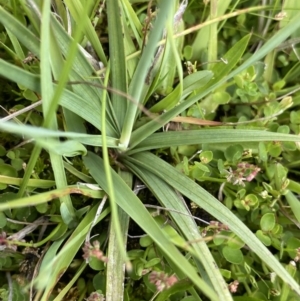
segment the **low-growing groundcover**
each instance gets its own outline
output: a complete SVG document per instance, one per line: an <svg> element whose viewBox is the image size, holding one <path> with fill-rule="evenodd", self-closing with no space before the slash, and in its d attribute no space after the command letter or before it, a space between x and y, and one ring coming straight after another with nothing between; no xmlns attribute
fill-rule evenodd
<svg viewBox="0 0 300 301"><path fill-rule="evenodd" d="M298 264L300 253L299 222L299 161L300 123L298 83L300 63L297 46L300 34L299 12L300 4L296 1L266 1L210 1L74 0L34 1L0 0L1 42L0 70L1 92L0 203L0 267L0 295L3 300L179 300L250 300L298 300L300 295Z"/></svg>

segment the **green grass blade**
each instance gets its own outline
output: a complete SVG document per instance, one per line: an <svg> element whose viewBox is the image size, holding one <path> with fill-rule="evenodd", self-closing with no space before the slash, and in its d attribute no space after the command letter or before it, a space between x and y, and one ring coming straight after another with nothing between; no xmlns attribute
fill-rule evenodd
<svg viewBox="0 0 300 301"><path fill-rule="evenodd" d="M127 18L131 28L134 34L135 39L136 39L139 46L141 49L142 43L142 33L143 27L140 21L133 8L131 3L127 0L124 0L120 2L123 7L123 10Z"/></svg>
<svg viewBox="0 0 300 301"><path fill-rule="evenodd" d="M300 296L300 286L273 255L251 231L231 211L200 186L170 165L151 153L144 152L125 159L134 164L142 167L153 173L166 182L192 201L223 223L229 226L230 230L232 231L250 247L252 251L256 253L264 263L265 262L284 282L288 283Z"/></svg>
<svg viewBox="0 0 300 301"><path fill-rule="evenodd" d="M44 116L44 120L43 125L47 128L55 130L57 129L57 121L56 112L63 89L68 78L68 73L72 66L72 60L76 52L76 41L74 41L73 47L70 47L70 56L66 63L66 70L62 70L59 63L63 63L63 60L55 39L52 33L50 20L51 10L50 12L51 5L50 1L46 1L43 6L42 16L43 20L41 24L41 78L42 104ZM57 188L62 188L68 185L63 164L62 155L50 151L49 154ZM71 199L69 195L67 195L60 198L61 206L61 212L65 212L62 216L66 224L69 224L76 219L75 210L73 207ZM53 89L51 69L55 78L61 73L60 81L55 90ZM25 173L32 173L32 170L26 169Z"/></svg>
<svg viewBox="0 0 300 301"><path fill-rule="evenodd" d="M118 216L118 210L116 202L115 191L114 183L112 179L110 161L109 154L106 141L106 101L107 91L103 90L102 105L101 119L102 127L102 152L104 167L108 188L107 192L109 196L112 219L112 227L114 228L114 232L120 249L120 253L124 261L128 261L126 253L124 247L123 236L122 238L121 228ZM105 84L107 84L110 71L110 63L109 67L106 73Z"/></svg>
<svg viewBox="0 0 300 301"><path fill-rule="evenodd" d="M194 39L192 46L194 55L195 54L200 53L207 50L210 42L210 40L214 40L210 34L211 28L215 23L217 28L219 21L220 23L219 18L225 15L225 13L232 1L233 0L224 0L219 2L218 1L215 15L216 19L212 19L216 21L215 22L205 26L200 29L197 33L195 40ZM208 19L203 23L205 24L210 21L212 21L210 17L208 17ZM208 51L207 57L210 57L209 50ZM193 60L198 59L193 57ZM211 60L207 58L208 62Z"/></svg>
<svg viewBox="0 0 300 301"><path fill-rule="evenodd" d="M111 80L111 85L113 89L127 93L127 73L124 44L124 33L122 16L119 5L120 1L118 0L112 0L107 2L108 27L109 35L109 48L110 58ZM115 112L118 123L119 129L123 128L123 124L126 112L127 106L127 100L123 96L113 93L111 97L111 101Z"/></svg>
<svg viewBox="0 0 300 301"><path fill-rule="evenodd" d="M68 90L64 90L63 94L61 96L60 101L60 105L77 114L87 121L93 125L98 129L101 129L99 118L99 113L101 110L101 106L99 101L97 97L89 98L85 96L85 91L77 91L83 95L81 96ZM40 77L22 69L18 67L12 65L0 59L0 75L1 75L38 93L41 93ZM117 135L115 129L111 123L107 121L107 130L110 136L116 137ZM97 99L97 102L90 101L92 99ZM54 88L57 85L53 84Z"/></svg>
<svg viewBox="0 0 300 301"><path fill-rule="evenodd" d="M138 198L128 186L116 172L112 170L112 176L115 189L116 200L118 205L154 240L157 244L169 258L175 258L175 263L179 269L189 277L190 277L196 286L202 290L204 294L205 294L213 300L218 300L216 294L199 277L192 266L188 262L165 236L160 228ZM99 185L106 191L108 191L108 185L105 174L103 160L98 156L92 153L89 153L83 160L90 173Z"/></svg>
<svg viewBox="0 0 300 301"><path fill-rule="evenodd" d="M10 30L6 29L7 33L10 39L12 44L17 57L21 60L23 61L25 58L26 57L22 48L19 42L19 41L14 34L10 32Z"/></svg>
<svg viewBox="0 0 300 301"><path fill-rule="evenodd" d="M82 82L83 84L72 85L72 90L78 95L84 98L89 101L89 106L94 106L94 108L98 113L101 112L101 100L103 89L99 88L104 85L100 78L94 77L95 72L91 64L88 60L84 55L81 48L79 46L77 54L74 58L72 66L73 67L72 71L69 75L71 81L74 81L79 83ZM74 45L74 40L67 34L63 28L55 18L52 18L52 24L55 34L56 39L64 56L68 58L70 45ZM117 135L117 122L109 102L108 112L107 119L107 130L110 135ZM85 84L83 83L87 81L91 83L91 85ZM98 120L98 125L95 127L100 128L100 123ZM93 84L101 86L99 87L93 86ZM89 114L95 114L93 111ZM85 120L89 120L89 118L84 118Z"/></svg>
<svg viewBox="0 0 300 301"><path fill-rule="evenodd" d="M291 141L298 142L300 141L300 137L296 135L277 133L259 130L229 129L202 129L200 130L174 131L155 133L150 136L139 144L136 148L128 151L128 154L131 154L143 151L167 147L184 145L207 144L219 144L224 147L231 143L257 142L264 141Z"/></svg>
<svg viewBox="0 0 300 301"><path fill-rule="evenodd" d="M90 225L93 220L97 210L98 206L96 205L85 216L69 238L58 253L59 254L53 253L55 254L46 260L43 260L40 270L39 274L36 280L37 288L41 289L45 289L41 300L45 301L49 300L49 295L59 280L62 275L66 270L71 263L81 246L84 241L87 234L90 229ZM106 209L101 213L96 222L97 223L107 216L110 210ZM45 256L46 258L47 252Z"/></svg>
<svg viewBox="0 0 300 301"><path fill-rule="evenodd" d="M51 67L49 54L48 51L50 47L50 30L49 32L50 24L50 1L46 1L44 7L43 11L44 17L44 21L41 29L43 37L43 41L41 44L41 48L40 52L41 56L41 62L40 67L42 76L41 81L41 94L45 96L42 107L43 111L44 118L48 115L49 104L51 100L53 90L52 89ZM22 183L18 192L18 198L24 195L28 180L30 178L35 165L41 151L41 149L39 146L35 146L32 152L30 159L26 168Z"/></svg>
<svg viewBox="0 0 300 301"><path fill-rule="evenodd" d="M20 22L1 7L0 8L0 22L13 34L17 37L26 48L34 54L39 57L40 51L40 40L27 28Z"/></svg>
<svg viewBox="0 0 300 301"><path fill-rule="evenodd" d="M92 25L88 15L84 13L85 9L82 6L82 5L81 1L77 0L65 0L65 3L70 11L76 23L79 24L84 20L85 25L84 28L84 32L93 47L99 58L106 67L107 64L107 60L101 44L99 39Z"/></svg>
<svg viewBox="0 0 300 301"><path fill-rule="evenodd" d="M144 50L129 87L128 93L137 101L142 102L141 96L147 74L150 67L152 63L152 59L154 55L157 48L157 44L161 37L166 24L166 21L170 11L172 11L172 1L162 1L160 4L158 15L157 17L149 38L148 43ZM128 107L120 140L120 144L126 149L129 143L138 108L136 104L132 102L128 103Z"/></svg>
<svg viewBox="0 0 300 301"><path fill-rule="evenodd" d="M218 81L214 81L210 87L206 87L202 89L200 93L181 104L176 107L168 112L162 115L145 125L136 130L132 135L131 139L130 146L133 147L139 143L148 136L152 131L152 133L161 128L162 124L166 124L168 122L174 117L178 115L188 108L193 104L210 93L212 91L219 87L230 79L258 61L279 45L290 36L293 32L297 30L300 26L299 18L300 14L298 13L290 22L290 23L280 30L262 46L262 47L240 66L230 73L222 78L219 78L219 73L215 73L218 77ZM239 53L239 49L236 49L234 45L231 49ZM227 62L231 62L232 57L231 59Z"/></svg>
<svg viewBox="0 0 300 301"><path fill-rule="evenodd" d="M135 71L139 60L137 56L129 60L127 59L128 57L136 52L136 40L133 40L131 28L126 24L128 23L123 22L124 30L124 40L125 54L127 70L127 81L130 82L133 77Z"/></svg>
<svg viewBox="0 0 300 301"><path fill-rule="evenodd" d="M207 57L209 69L212 69L212 66L214 66L214 62L216 62L218 58L217 56L218 52L218 23L214 23L209 26L209 32L208 47L207 51L208 53ZM210 3L210 19L212 19L217 18L218 14L218 7L219 1L215 0L211 0ZM226 1L222 1L223 4Z"/></svg>
<svg viewBox="0 0 300 301"><path fill-rule="evenodd" d="M228 60L228 64L219 64L212 68L212 73L214 74L214 78L210 81L203 87L197 91L195 96L187 99L182 102L177 106L165 113L154 119L145 125L139 128L132 133L132 137L130 143L131 148L138 144L152 133L159 129L163 125L170 121L174 117L178 115L188 108L203 97L225 82L224 77L237 65L241 58L248 44L251 35L248 35L243 38L237 43L224 55L224 59Z"/></svg>
<svg viewBox="0 0 300 301"><path fill-rule="evenodd" d="M82 143L83 144L95 146L102 146L102 135L93 135L77 133L56 131L43 128L26 125L18 125L14 123L10 122L6 122L0 121L0 129L4 131L23 136L23 135L29 138L34 138L36 141L43 140L46 138L61 137L65 137ZM118 148L118 139L106 136L106 140L108 148Z"/></svg>
<svg viewBox="0 0 300 301"><path fill-rule="evenodd" d="M31 187L35 188L37 187L43 189L48 189L54 186L55 185L55 181L50 180L34 179L30 179L28 182L28 183L27 187ZM5 184L13 185L15 186L19 186L21 185L22 179L20 178L11 177L7 176L0 175L0 183Z"/></svg>
<svg viewBox="0 0 300 301"><path fill-rule="evenodd" d="M49 49L51 49L50 24L50 0L45 0L43 7L43 13L42 11L43 20L41 30L41 60L40 64L41 74L41 92L43 100L42 105L44 118L47 120L46 127L55 127L56 122L55 109L51 108L52 104L53 90L52 82L51 65L51 57Z"/></svg>
<svg viewBox="0 0 300 301"><path fill-rule="evenodd" d="M219 300L233 300L231 295L217 265L199 231L198 227L195 222L190 216L185 216L191 214L181 200L175 190L159 178L147 170L132 164L130 167L135 174L141 179L156 197L164 208L177 210L175 212L170 210L169 214L177 225L183 235L185 235L188 241L196 241L198 242L192 245L197 255L197 259L201 261L211 281L211 283L219 297ZM176 213L178 212L185 214L185 215ZM203 279L206 275L202 275Z"/></svg>
<svg viewBox="0 0 300 301"><path fill-rule="evenodd" d="M103 197L103 191L94 190L80 186L75 185L62 188L49 191L43 193L37 194L27 197L20 198L15 200L9 201L5 203L0 203L0 211L8 210L16 208L22 208L30 206L34 206L46 203L50 201L66 195L75 194L80 194L92 197L93 198L99 198ZM33 179L32 178L31 183L35 183Z"/></svg>
<svg viewBox="0 0 300 301"><path fill-rule="evenodd" d="M55 298L53 301L63 301L65 297L69 292L72 288L75 283L76 286L76 282L81 275L85 269L87 265L88 264L84 262L83 261L75 274L71 280L59 293Z"/></svg>
<svg viewBox="0 0 300 301"><path fill-rule="evenodd" d="M40 94L41 90L40 81L40 76L31 73L27 71L13 65L7 62L2 59L0 59L0 75L12 81L22 85L27 88L33 91L39 92Z"/></svg>
<svg viewBox="0 0 300 301"><path fill-rule="evenodd" d="M107 264L107 271L106 275L107 279L106 286L106 301L122 300L124 295L124 282L125 278L124 259L124 253L123 255L119 248L122 247L125 251L127 243L127 238L129 222L129 216L118 206L118 215L120 226L122 233L122 239L125 243L123 246L120 246L115 229L115 227L110 227L109 240L108 251L107 256L109 260ZM123 171L118 173L131 189L132 186L132 180L133 178L131 173Z"/></svg>

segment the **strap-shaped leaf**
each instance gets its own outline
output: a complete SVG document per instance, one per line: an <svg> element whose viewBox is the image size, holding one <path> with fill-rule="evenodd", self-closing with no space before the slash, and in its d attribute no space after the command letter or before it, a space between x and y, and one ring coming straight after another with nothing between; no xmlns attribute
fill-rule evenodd
<svg viewBox="0 0 300 301"><path fill-rule="evenodd" d="M192 254L196 253L195 259L200 274L204 279L206 278L213 279L211 283L219 297L219 300L227 301L232 299L231 293L230 293L217 265L206 243L201 235L197 226L186 206L183 202L174 188L170 186L164 181L163 181L157 176L142 167L127 162L127 166L142 180L156 197L160 203L167 211L170 210L169 214L177 225L181 232L187 239L189 241L193 241L197 243L191 244L194 250ZM182 275L184 274L177 269L174 265L174 270L176 270L178 275ZM200 267L199 260L202 264ZM186 242L184 247L188 245ZM181 215L177 212L183 213ZM193 291L191 291L192 295Z"/></svg>
<svg viewBox="0 0 300 301"><path fill-rule="evenodd" d="M231 129L200 129L202 130L180 131L174 131L155 133L150 136L136 147L128 151L128 154L131 154L142 151L175 146L186 145L209 144L222 144L222 148L229 146L230 143L244 143L251 144L251 147L257 147L257 142L262 141L291 141L298 142L300 141L300 137L296 135L277 133L259 130Z"/></svg>
<svg viewBox="0 0 300 301"><path fill-rule="evenodd" d="M260 259L267 264L270 268L296 291L300 296L300 286L273 255L249 229L248 227L225 206L199 185L163 160L152 154L147 152L143 152L124 159L125 166L127 160L133 164L140 166L148 170L160 178L199 206L223 223L229 226L230 230L232 231L243 240ZM154 186L151 190L155 190Z"/></svg>
<svg viewBox="0 0 300 301"><path fill-rule="evenodd" d="M193 281L195 285L199 288L208 296L213 300L219 300L213 291L197 274L192 266L187 260L166 237L151 215L145 208L139 199L117 173L112 168L111 170L112 177L115 189L115 195L117 204L148 234L156 243L168 258L172 259L179 269L188 277ZM87 156L83 158L83 160L90 173L98 184L106 191L108 191L108 186L106 176L104 170L103 160L98 156L90 152L89 152Z"/></svg>
<svg viewBox="0 0 300 301"><path fill-rule="evenodd" d="M166 113L161 115L157 118L144 125L133 132L131 137L130 146L133 147L142 141L152 133L156 131L169 121L176 116L181 114L185 110L202 98L225 82L226 80L230 78L229 76L225 77L239 62L248 44L251 35L248 35L243 38L237 43L225 54L224 58L228 60L227 64L220 64L216 66L212 71L215 77L204 86L197 91L196 95L186 100Z"/></svg>

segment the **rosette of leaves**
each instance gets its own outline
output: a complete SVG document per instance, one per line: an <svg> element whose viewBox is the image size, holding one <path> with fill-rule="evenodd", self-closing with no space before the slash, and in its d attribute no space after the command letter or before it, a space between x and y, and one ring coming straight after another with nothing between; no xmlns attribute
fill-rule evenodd
<svg viewBox="0 0 300 301"><path fill-rule="evenodd" d="M208 128L176 131L163 131L164 127L198 102L211 95L218 89L222 92L229 80L238 75L272 51L300 26L298 14L284 26L254 54L239 65L248 45L251 35L246 35L222 56L224 63L215 65L208 69L184 77L179 52L175 44L174 16L178 8L173 1L160 1L145 47L143 41L143 26L136 11L129 1L109 0L106 4L107 27L109 46L109 56L104 50L91 20L95 21L98 16L95 12L103 9L97 1L86 1L85 5L79 0L56 1L55 12L51 10L50 1L46 0L41 5L30 0L28 5L18 0L21 9L6 8L0 7L0 19L11 42L6 48L16 62L0 60L0 74L5 77L40 95L43 118L42 127L0 121L0 130L34 139L35 145L25 171L16 199L0 204L0 209L4 210L45 203L55 198L60 198L60 224L68 225L70 231L60 225L60 235L56 235L42 262L36 284L41 300L46 300L82 245L97 212L97 206L84 209L73 206L71 193L83 193L99 199L104 195L93 193L93 188L68 187L65 169L68 163L63 161L68 157L80 156L92 179L109 196L109 205L97 218L97 224L110 212L111 227L109 236L108 259L106 270L106 300L119 300L123 299L124 261L130 269L124 246L129 219L134 220L153 241L178 279L189 278L193 284L187 291L197 300L201 300L199 290L211 300L232 300L232 296L220 271L206 243L202 238L195 222L191 219L181 196L191 200L225 225L265 263L269 270L274 272L300 296L300 286L275 257L252 232L225 206L198 184L161 157L162 150L183 145L227 145L231 143L246 143L256 150L260 141L290 141L299 142L299 136L269 132L264 130ZM48 151L57 189L35 196L26 196L25 191L42 148ZM151 192L162 206L182 213L170 211L170 217L176 225L180 237L169 234L151 215L134 191L134 178L138 178ZM151 102L153 93L158 90L167 73L163 68L174 65L178 80L163 98L153 106ZM105 69L96 70L95 60L85 57L82 47L88 39ZM168 62L168 55L164 51L160 60L155 60L160 40L165 37L169 53L173 63ZM73 279L57 297L59 301L83 271L86 264L82 263ZM36 57L35 66L24 63L28 50ZM91 178L69 167L83 182ZM57 111L59 107L64 121L63 126L59 126ZM188 255L192 257L194 261L187 260Z"/></svg>

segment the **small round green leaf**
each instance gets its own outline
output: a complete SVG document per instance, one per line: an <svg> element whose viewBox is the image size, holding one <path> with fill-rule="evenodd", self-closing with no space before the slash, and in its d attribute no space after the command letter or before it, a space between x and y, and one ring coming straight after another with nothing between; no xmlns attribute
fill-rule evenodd
<svg viewBox="0 0 300 301"><path fill-rule="evenodd" d="M240 238L235 235L234 236L229 238L228 241L228 246L233 249L241 249L245 244Z"/></svg>
<svg viewBox="0 0 300 301"><path fill-rule="evenodd" d="M200 159L203 164L206 164L210 162L213 158L213 152L211 151L203 151L199 156Z"/></svg>
<svg viewBox="0 0 300 301"><path fill-rule="evenodd" d="M0 212L0 228L4 228L6 226L7 222L6 216L5 216L3 212Z"/></svg>
<svg viewBox="0 0 300 301"><path fill-rule="evenodd" d="M186 60L190 60L191 59L193 54L193 50L192 46L188 45L186 47L185 45L183 52L183 56L184 56Z"/></svg>
<svg viewBox="0 0 300 301"><path fill-rule="evenodd" d="M282 125L278 127L277 132L280 133L288 134L290 133L290 129L289 126L285 125Z"/></svg>
<svg viewBox="0 0 300 301"><path fill-rule="evenodd" d="M297 249L300 248L300 240L298 238L292 237L287 241L287 247L286 249L290 257L294 259L297 255Z"/></svg>
<svg viewBox="0 0 300 301"><path fill-rule="evenodd" d="M291 123L296 124L298 125L300 122L300 112L299 110L297 111L291 111L290 115L290 119Z"/></svg>
<svg viewBox="0 0 300 301"><path fill-rule="evenodd" d="M145 264L144 268L149 268L155 266L161 262L161 258L154 258L152 259Z"/></svg>
<svg viewBox="0 0 300 301"><path fill-rule="evenodd" d="M82 278L79 278L76 284L76 285L78 289L78 291L84 291L86 286L86 284L85 280L81 277Z"/></svg>
<svg viewBox="0 0 300 301"><path fill-rule="evenodd" d="M11 165L5 164L0 164L0 174L3 175L11 177L17 177L17 172Z"/></svg>
<svg viewBox="0 0 300 301"><path fill-rule="evenodd" d="M267 232L271 231L274 228L275 224L275 215L272 213L265 213L261 219L260 224L260 226L262 231Z"/></svg>
<svg viewBox="0 0 300 301"><path fill-rule="evenodd" d="M23 165L24 161L22 159L18 158L11 160L11 164L13 168L14 167L17 171L19 171L23 169Z"/></svg>
<svg viewBox="0 0 300 301"><path fill-rule="evenodd" d="M145 256L144 255L145 250L144 252L144 250L132 249L134 250L129 250L127 253L128 258L131 260L133 260L137 258Z"/></svg>
<svg viewBox="0 0 300 301"><path fill-rule="evenodd" d="M15 152L11 150L9 151L8 151L6 156L10 159L15 159L16 157Z"/></svg>
<svg viewBox="0 0 300 301"><path fill-rule="evenodd" d="M240 264L243 262L244 258L242 251L239 249L235 249L228 246L226 246L222 249L222 253L226 260L231 263L236 264Z"/></svg>
<svg viewBox="0 0 300 301"><path fill-rule="evenodd" d="M281 154L282 150L281 145L275 144L274 144L270 147L269 152L269 153L271 156L276 158L277 157Z"/></svg>
<svg viewBox="0 0 300 301"><path fill-rule="evenodd" d="M242 156L243 152L243 147L240 145L231 145L226 149L224 154L225 154L226 159L230 162L235 162L239 160Z"/></svg>
<svg viewBox="0 0 300 301"><path fill-rule="evenodd" d="M205 165L201 163L197 162L195 162L195 165L197 168L198 169L205 172L210 172L209 168Z"/></svg>
<svg viewBox="0 0 300 301"><path fill-rule="evenodd" d="M264 162L266 162L268 158L268 155L265 143L264 142L260 142L258 146L259 156L260 160Z"/></svg>
<svg viewBox="0 0 300 301"><path fill-rule="evenodd" d="M231 95L229 93L225 92L215 92L212 96L212 102L213 102L217 105L222 104L226 104L230 101L231 97Z"/></svg>
<svg viewBox="0 0 300 301"><path fill-rule="evenodd" d="M256 233L256 235L264 245L269 246L270 246L272 242L271 239L260 230L259 229Z"/></svg>
<svg viewBox="0 0 300 301"><path fill-rule="evenodd" d="M100 260L95 257L90 257L89 260L89 265L92 269L97 271L104 270L105 266L104 262Z"/></svg>
<svg viewBox="0 0 300 301"><path fill-rule="evenodd" d="M220 272L224 278L229 279L232 277L232 272L229 270L224 269L220 269Z"/></svg>
<svg viewBox="0 0 300 301"><path fill-rule="evenodd" d="M139 242L141 246L142 247L146 247L150 246L153 242L153 241L148 235L146 236L141 237Z"/></svg>
<svg viewBox="0 0 300 301"><path fill-rule="evenodd" d="M106 276L100 272L98 274L97 273L93 279L93 285L96 291L97 290L105 291L106 285Z"/></svg>
<svg viewBox="0 0 300 301"><path fill-rule="evenodd" d="M4 146L0 145L0 155L1 157L5 155L6 153L6 148L5 150Z"/></svg>
<svg viewBox="0 0 300 301"><path fill-rule="evenodd" d="M224 238L226 237L216 235L215 237L214 235L213 241L216 246L223 245L221 244L225 243L226 240L227 242L227 238Z"/></svg>

